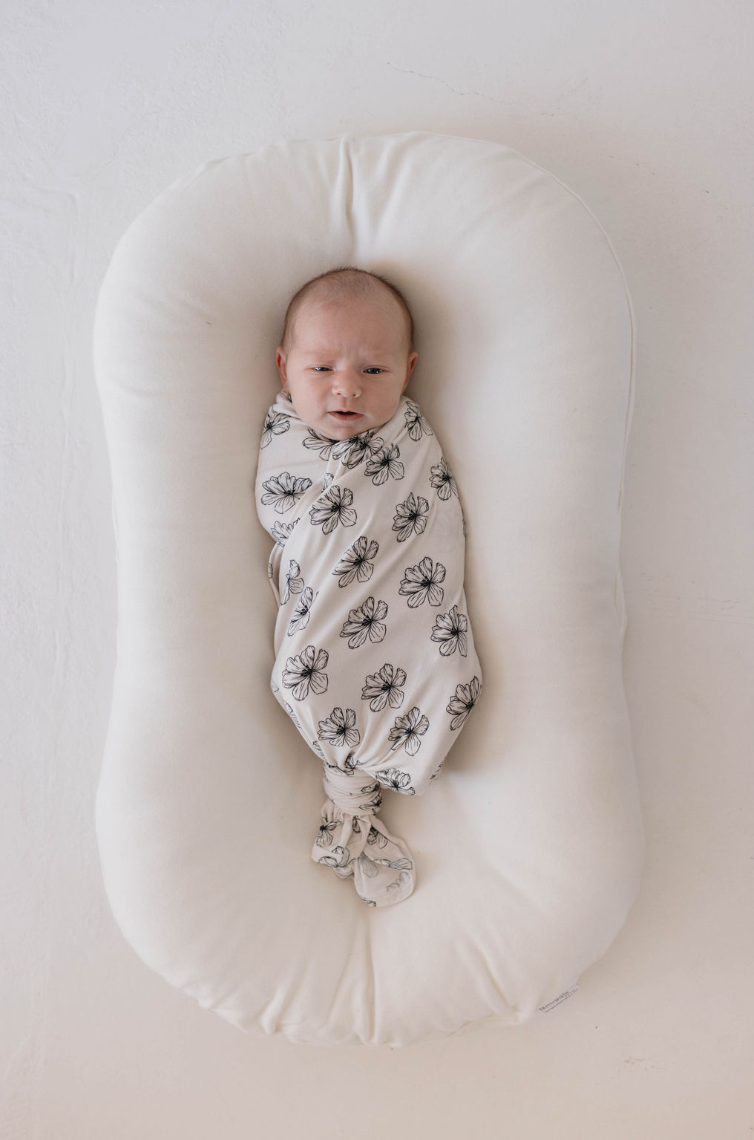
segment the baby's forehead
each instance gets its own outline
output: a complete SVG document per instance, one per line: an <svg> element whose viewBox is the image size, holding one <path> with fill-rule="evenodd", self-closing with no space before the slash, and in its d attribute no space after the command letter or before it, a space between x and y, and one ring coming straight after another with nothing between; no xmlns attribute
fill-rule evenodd
<svg viewBox="0 0 754 1140"><path fill-rule="evenodd" d="M400 308L392 294L384 286L376 286L356 296L334 292L323 287L313 290L302 299L299 310L300 314L306 313L311 319L316 319L318 315L323 315L334 310L341 311L346 315L364 308L382 312L395 312L396 319L400 319Z"/></svg>
<svg viewBox="0 0 754 1140"><path fill-rule="evenodd" d="M392 330L401 331L406 321L399 304L393 296L386 291L381 293L375 290L358 297L316 297L304 299L299 315L303 315L310 326L315 326L334 314L347 323L351 320L358 322L364 319L365 313L369 320L376 319L383 328L387 324Z"/></svg>
<svg viewBox="0 0 754 1140"><path fill-rule="evenodd" d="M404 323L402 313L398 307L387 306L384 299L377 296L370 296L356 299L343 299L313 300L305 299L294 321L293 336L297 344L303 339L318 338L321 332L327 336L328 317L335 313L341 326L349 326L352 318L355 329L362 328L365 314L370 324L372 315L377 319L371 333L381 340L387 337L392 341L395 337L403 337ZM387 323L383 320L387 316Z"/></svg>

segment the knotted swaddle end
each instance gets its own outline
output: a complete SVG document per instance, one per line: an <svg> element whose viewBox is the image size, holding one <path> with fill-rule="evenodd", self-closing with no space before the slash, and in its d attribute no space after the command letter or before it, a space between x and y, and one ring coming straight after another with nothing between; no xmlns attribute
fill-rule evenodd
<svg viewBox="0 0 754 1140"><path fill-rule="evenodd" d="M342 878L353 877L356 891L367 904L373 906L389 906L404 900L412 893L415 885L414 859L405 842L391 835L376 814L383 803L379 781L370 780L364 770L353 764L350 752L342 768L325 762L323 784L328 798L322 808L322 824L312 849L312 860L330 867Z"/></svg>

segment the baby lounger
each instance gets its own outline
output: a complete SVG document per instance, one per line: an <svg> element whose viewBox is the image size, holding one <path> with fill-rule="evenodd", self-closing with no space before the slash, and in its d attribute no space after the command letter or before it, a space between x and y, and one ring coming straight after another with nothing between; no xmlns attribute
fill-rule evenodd
<svg viewBox="0 0 754 1140"><path fill-rule="evenodd" d="M417 133L288 142L209 162L173 184L139 215L118 243L102 286L95 319L94 355L112 468L119 607L113 705L95 813L106 892L121 931L142 960L171 983L246 1032L317 1044L409 1044L457 1034L482 1021L519 1025L574 983L606 951L622 926L638 889L644 842L620 659L626 620L618 561L625 450L632 409L633 328L629 295L610 243L584 204L558 180L510 148L489 142ZM484 677L485 695L427 795L385 797L380 815L392 833L409 837L418 865L417 889L397 907L370 908L310 859L311 831L322 801L322 768L269 689L276 607L265 576L271 541L255 514L253 491L263 418L280 387L273 358L287 300L302 282L331 267L348 264L383 273L405 293L416 322L419 363L407 389L437 432L458 486L467 526L465 595Z"/></svg>

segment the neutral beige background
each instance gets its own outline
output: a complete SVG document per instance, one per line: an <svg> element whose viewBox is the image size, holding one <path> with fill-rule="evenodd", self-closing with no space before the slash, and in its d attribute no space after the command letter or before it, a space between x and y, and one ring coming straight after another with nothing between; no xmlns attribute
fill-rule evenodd
<svg viewBox="0 0 754 1140"><path fill-rule="evenodd" d="M2 285L3 701L0 881L3 967L0 1018L3 1136L16 1140L131 1140L331 1137L547 1140L743 1140L754 1135L754 1096L748 1087L754 1059L752 772L754 405L752 370L753 8L746 2L416 0L170 0L5 2L0 15ZM638 322L637 389L626 476L622 563L629 615L624 668L649 843L642 893L609 954L584 975L579 993L522 1029L477 1031L452 1040L404 1049L322 1049L245 1036L151 974L123 941L104 898L94 834L93 805L109 709L116 613L108 464L91 365L91 325L97 291L116 241L135 215L176 177L215 157L252 150L273 139L414 130L487 138L510 145L558 176L587 202L609 234L626 271Z"/></svg>

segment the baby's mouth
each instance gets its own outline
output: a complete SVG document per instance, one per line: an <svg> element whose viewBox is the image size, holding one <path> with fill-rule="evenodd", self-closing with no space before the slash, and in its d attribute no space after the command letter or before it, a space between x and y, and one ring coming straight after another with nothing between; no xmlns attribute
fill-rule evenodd
<svg viewBox="0 0 754 1140"><path fill-rule="evenodd" d="M329 414L335 419L343 422L361 418L361 414L353 411L330 411Z"/></svg>

